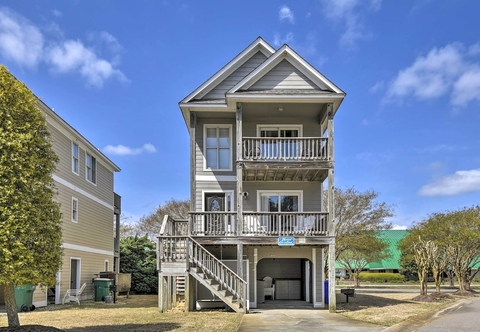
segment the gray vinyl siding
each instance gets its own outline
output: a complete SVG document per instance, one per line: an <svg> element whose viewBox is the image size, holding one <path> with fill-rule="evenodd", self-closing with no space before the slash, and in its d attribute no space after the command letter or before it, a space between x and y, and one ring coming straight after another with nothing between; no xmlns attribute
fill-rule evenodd
<svg viewBox="0 0 480 332"><path fill-rule="evenodd" d="M312 119L304 118L300 117L271 118L247 118L243 120L243 137L257 137L257 125L302 125L302 137L322 137L321 129L321 125L316 121L310 121ZM301 113L301 110L298 111Z"/></svg>
<svg viewBox="0 0 480 332"><path fill-rule="evenodd" d="M281 62L249 88L249 90L261 90L284 89L291 89L312 90L320 88L300 71L296 68L287 60L282 60ZM324 87L320 87L321 90L326 89L325 85Z"/></svg>
<svg viewBox="0 0 480 332"><path fill-rule="evenodd" d="M211 91L202 98L204 100L221 99L225 98L225 93L238 83L240 81L252 71L265 61L266 57L264 54L259 51L230 75Z"/></svg>
<svg viewBox="0 0 480 332"><path fill-rule="evenodd" d="M270 182L243 182L243 190L249 193L248 198L242 202L244 211L257 211L261 210L257 206L257 190L292 191L303 190L303 212L317 212L322 211L321 206L322 195L321 184L316 182L276 182L274 183Z"/></svg>
<svg viewBox="0 0 480 332"><path fill-rule="evenodd" d="M195 130L196 138L195 136L196 145L195 162L197 175L210 175L215 174L219 175L226 176L236 175L235 163L236 155L236 151L235 146L236 138L235 131L236 133L235 119L205 119L201 118L197 120L197 125ZM231 163L231 171L222 171L224 170L216 171L204 171L205 164L204 161L204 124L232 124L231 128L232 132L231 134L232 140Z"/></svg>
<svg viewBox="0 0 480 332"><path fill-rule="evenodd" d="M75 174L72 170L72 141L53 126L49 126L49 130L52 136L53 148L59 158L55 174L59 177L78 188L87 192L105 202L113 205L113 189L114 173L110 171L102 164L97 152L89 150L86 151L96 158L96 185L86 179L85 153L86 147L79 143L79 175Z"/></svg>

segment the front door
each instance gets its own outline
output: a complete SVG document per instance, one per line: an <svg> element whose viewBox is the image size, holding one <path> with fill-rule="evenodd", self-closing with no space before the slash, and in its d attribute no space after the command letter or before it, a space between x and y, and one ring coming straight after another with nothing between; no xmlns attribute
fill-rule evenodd
<svg viewBox="0 0 480 332"><path fill-rule="evenodd" d="M70 289L78 289L79 287L79 279L80 265L80 261L77 259L71 259L70 274Z"/></svg>
<svg viewBox="0 0 480 332"><path fill-rule="evenodd" d="M205 193L205 213L206 211L205 220L205 233L211 235L215 235L224 234L226 227L225 223L227 219L225 215L220 213L225 211L225 193ZM216 212L210 214L208 212Z"/></svg>

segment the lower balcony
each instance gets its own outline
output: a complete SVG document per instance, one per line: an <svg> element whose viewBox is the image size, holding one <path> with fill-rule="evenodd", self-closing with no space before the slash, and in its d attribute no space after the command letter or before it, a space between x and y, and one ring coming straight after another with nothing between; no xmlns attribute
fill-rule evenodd
<svg viewBox="0 0 480 332"><path fill-rule="evenodd" d="M313 237L328 236L328 212L244 212L240 231L237 230L237 212L190 212L189 224L190 235L195 236L221 237L230 236L269 237L292 236Z"/></svg>

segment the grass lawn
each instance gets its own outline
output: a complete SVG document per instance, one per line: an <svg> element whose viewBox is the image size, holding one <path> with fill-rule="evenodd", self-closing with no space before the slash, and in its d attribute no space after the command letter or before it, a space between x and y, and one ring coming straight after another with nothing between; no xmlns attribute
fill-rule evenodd
<svg viewBox="0 0 480 332"><path fill-rule="evenodd" d="M243 315L234 312L216 311L208 311L185 313L179 309L168 313L159 313L157 306L158 297L154 295L132 295L129 299L120 298L116 304L90 301L84 302L79 306L73 303L66 305L50 305L46 308L40 308L32 312L19 314L21 325L42 325L55 327L62 330L76 332L119 331L117 332L131 331L236 331ZM0 316L0 327L8 326L7 316Z"/></svg>
<svg viewBox="0 0 480 332"><path fill-rule="evenodd" d="M349 318L375 324L386 326L392 326L405 320L412 317L430 312L440 310L463 298L458 296L453 296L434 302L420 302L412 301L413 298L419 295L419 293L357 293L354 298L350 298L348 303L345 302L345 296L341 294L337 294L337 313Z"/></svg>
<svg viewBox="0 0 480 332"><path fill-rule="evenodd" d="M157 295L132 295L130 299L120 298L116 304L108 304L90 301L84 302L79 306L73 303L66 305L51 305L45 308L40 308L32 312L19 314L21 325L37 325L50 326L66 331L81 332L108 331L206 331L210 332L217 331L236 331L242 318L242 314L220 310L184 313L182 308L166 313L157 313ZM337 314L353 319L386 326L391 326L412 317L433 311L437 311L452 304L462 298L457 296L452 296L448 299L442 299L437 302L416 302L411 300L419 293L357 293L354 298L349 298L349 303L345 303L345 296L337 293ZM0 316L0 332L8 325L6 316ZM35 329L30 331L43 331Z"/></svg>

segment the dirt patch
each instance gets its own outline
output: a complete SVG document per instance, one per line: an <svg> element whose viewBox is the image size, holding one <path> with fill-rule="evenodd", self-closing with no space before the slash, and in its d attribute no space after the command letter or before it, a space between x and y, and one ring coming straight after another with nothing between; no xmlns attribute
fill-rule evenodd
<svg viewBox="0 0 480 332"><path fill-rule="evenodd" d="M467 297L474 297L479 294L473 290L459 290L455 292L454 295L458 296Z"/></svg>
<svg viewBox="0 0 480 332"><path fill-rule="evenodd" d="M365 294L357 293L354 298L349 298L349 303L341 302L344 299L339 296L337 300L337 313L349 318L379 325L386 326L391 326L401 322L409 318L417 316L426 313L439 310L444 307L449 305L459 299L459 297L453 297L449 299L441 299L430 302L420 302L412 300L419 294L411 293L375 293Z"/></svg>
<svg viewBox="0 0 480 332"><path fill-rule="evenodd" d="M437 298L433 296L428 294L429 295L419 295L413 298L412 297L412 301L421 302L435 302L439 300Z"/></svg>
<svg viewBox="0 0 480 332"><path fill-rule="evenodd" d="M12 328L6 327L0 328L0 332L60 332L58 331L63 332L63 330L58 329L54 327L39 325L25 325L16 328Z"/></svg>

